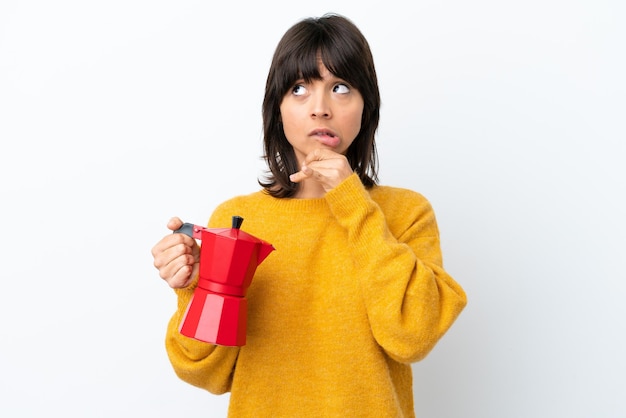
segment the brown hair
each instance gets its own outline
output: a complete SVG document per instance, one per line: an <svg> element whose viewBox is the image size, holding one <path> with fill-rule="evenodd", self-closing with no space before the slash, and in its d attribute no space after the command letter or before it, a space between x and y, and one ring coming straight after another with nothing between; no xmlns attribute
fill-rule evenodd
<svg viewBox="0 0 626 418"><path fill-rule="evenodd" d="M359 91L363 98L364 104L360 131L346 152L346 157L351 167L359 176L365 187L370 188L378 182L377 171L377 153L375 143L375 134L379 123L380 97L373 59L367 40L356 26L346 18L335 14L327 14L318 18L307 18L295 24L284 34L275 51L267 79L262 109L264 141L264 158L268 165L268 172L265 181L258 181L273 197L291 197L297 192L298 184L289 181L289 175L299 170L298 164L292 147L285 136L281 121L280 105L285 95L299 78L309 81L321 78L318 66L320 56L325 67L334 75L344 80Z"/></svg>

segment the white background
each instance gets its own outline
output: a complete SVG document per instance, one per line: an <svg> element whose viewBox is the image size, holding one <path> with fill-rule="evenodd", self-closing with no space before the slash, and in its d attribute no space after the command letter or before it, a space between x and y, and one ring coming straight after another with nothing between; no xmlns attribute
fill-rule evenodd
<svg viewBox="0 0 626 418"><path fill-rule="evenodd" d="M618 0L436 1L405 2L327 1L306 2L100 1L3 1L0 5L0 260L0 415L4 417L106 417L147 416L224 417L228 400L185 384L172 373L163 344L166 323L175 306L175 297L153 269L150 248L166 232L165 224L172 215L203 225L216 205L228 197L257 190L256 178L262 173L260 113L264 84L274 47L286 29L301 18L333 11L349 16L369 39L377 65L383 104L378 140L382 183L418 190L431 200L438 217L446 267L468 292L469 306L428 358L413 367L417 416L432 418L626 417L625 243L626 115L624 2Z"/></svg>

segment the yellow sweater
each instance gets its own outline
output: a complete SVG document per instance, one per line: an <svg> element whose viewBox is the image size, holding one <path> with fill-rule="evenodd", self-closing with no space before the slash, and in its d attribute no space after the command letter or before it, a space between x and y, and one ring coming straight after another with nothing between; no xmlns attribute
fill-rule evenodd
<svg viewBox="0 0 626 418"><path fill-rule="evenodd" d="M178 308L167 327L166 348L175 372L182 380L216 394L231 392L229 417L368 417L414 417L411 363L424 358L452 324L467 303L464 291L443 269L438 230L432 208L425 198L410 190L381 186L366 191L355 174L348 179L320 199L276 199L262 191L234 198L220 205L210 218L209 227L229 227L233 214L245 218L241 229L271 243L276 248L258 268L247 294L248 304L247 344L241 348L216 346L184 337L177 330L195 286L178 291Z"/></svg>

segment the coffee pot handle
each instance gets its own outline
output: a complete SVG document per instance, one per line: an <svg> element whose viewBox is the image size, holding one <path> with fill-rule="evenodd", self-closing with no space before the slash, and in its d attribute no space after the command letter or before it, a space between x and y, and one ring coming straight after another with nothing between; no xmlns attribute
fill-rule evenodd
<svg viewBox="0 0 626 418"><path fill-rule="evenodd" d="M183 225L179 228L173 231L173 233L182 233L188 235L188 236L193 238L194 236L194 224L190 223L183 223Z"/></svg>

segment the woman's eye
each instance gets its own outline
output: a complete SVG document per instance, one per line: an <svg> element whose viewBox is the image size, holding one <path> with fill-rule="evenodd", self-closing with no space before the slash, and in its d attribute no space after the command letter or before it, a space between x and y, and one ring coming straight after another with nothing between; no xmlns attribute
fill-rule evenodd
<svg viewBox="0 0 626 418"><path fill-rule="evenodd" d="M299 96L303 95L306 93L306 89L304 86L300 85L295 85L292 90L292 94Z"/></svg>
<svg viewBox="0 0 626 418"><path fill-rule="evenodd" d="M345 84L338 84L334 86L333 91L336 93L342 94L346 94L350 92L350 88Z"/></svg>

